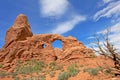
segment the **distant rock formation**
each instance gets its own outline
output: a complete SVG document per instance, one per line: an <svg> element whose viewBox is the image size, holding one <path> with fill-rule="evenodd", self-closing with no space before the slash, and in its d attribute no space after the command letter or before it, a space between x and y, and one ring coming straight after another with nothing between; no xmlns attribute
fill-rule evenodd
<svg viewBox="0 0 120 80"><path fill-rule="evenodd" d="M33 59L42 60L46 62L57 61L62 62L69 61L77 59L80 59L84 57L90 57L90 55L94 54L92 50L85 47L81 42L77 41L77 39L71 36L67 37L64 37L60 35L56 34L43 34L33 35L32 30L31 32L30 26L29 24L26 16L22 14L18 15L12 27L9 28L6 34L5 41L5 43L3 47L0 51L0 63L4 63L5 65L3 67L5 70L9 69L14 65L15 65L17 60L21 60L23 61ZM62 49L53 48L52 45L52 43L56 40L60 40L62 43Z"/></svg>

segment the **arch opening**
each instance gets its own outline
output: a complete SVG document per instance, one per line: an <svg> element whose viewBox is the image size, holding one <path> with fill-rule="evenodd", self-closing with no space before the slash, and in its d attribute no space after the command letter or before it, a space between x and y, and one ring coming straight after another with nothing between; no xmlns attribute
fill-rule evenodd
<svg viewBox="0 0 120 80"><path fill-rule="evenodd" d="M57 48L62 49L62 41L60 40L56 40L52 42L52 46L53 48Z"/></svg>
<svg viewBox="0 0 120 80"><path fill-rule="evenodd" d="M46 44L42 44L42 48L46 48Z"/></svg>

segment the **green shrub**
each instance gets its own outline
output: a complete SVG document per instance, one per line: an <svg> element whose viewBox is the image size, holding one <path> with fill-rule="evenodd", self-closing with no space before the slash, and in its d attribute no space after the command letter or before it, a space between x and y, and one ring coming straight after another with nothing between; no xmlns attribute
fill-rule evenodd
<svg viewBox="0 0 120 80"><path fill-rule="evenodd" d="M98 69L99 71L103 71L105 68L101 66L100 66L95 69Z"/></svg>
<svg viewBox="0 0 120 80"><path fill-rule="evenodd" d="M51 62L49 65L49 67L52 71L55 70L56 62Z"/></svg>
<svg viewBox="0 0 120 80"><path fill-rule="evenodd" d="M84 69L84 72L88 72L91 76L94 76L98 74L98 72L102 69L98 67L99 68L88 68Z"/></svg>
<svg viewBox="0 0 120 80"><path fill-rule="evenodd" d="M111 68L107 68L104 72L104 74L109 75L111 75L113 77L116 75L113 73Z"/></svg>
<svg viewBox="0 0 120 80"><path fill-rule="evenodd" d="M80 67L84 67L84 65L82 64L80 64Z"/></svg>
<svg viewBox="0 0 120 80"><path fill-rule="evenodd" d="M58 70L60 70L64 67L61 65L57 65L56 62L51 62L49 65L50 70L53 71Z"/></svg>
<svg viewBox="0 0 120 80"><path fill-rule="evenodd" d="M94 54L89 55L93 58L94 58L98 57Z"/></svg>
<svg viewBox="0 0 120 80"><path fill-rule="evenodd" d="M18 77L14 77L14 80L20 80L20 78Z"/></svg>
<svg viewBox="0 0 120 80"><path fill-rule="evenodd" d="M66 72L61 72L58 77L58 80L68 80L69 77L72 77L78 74L79 73L79 69L78 69L76 64L73 64L68 67Z"/></svg>
<svg viewBox="0 0 120 80"><path fill-rule="evenodd" d="M78 74L79 72L78 68L76 64L73 64L69 66L67 70L68 70L70 76L74 76Z"/></svg>
<svg viewBox="0 0 120 80"><path fill-rule="evenodd" d="M3 66L0 62L0 68L4 67Z"/></svg>
<svg viewBox="0 0 120 80"><path fill-rule="evenodd" d="M58 77L58 80L68 80L69 76L70 78L69 72L61 72Z"/></svg>
<svg viewBox="0 0 120 80"><path fill-rule="evenodd" d="M12 74L11 72L12 78L16 78L17 74L18 73L13 72Z"/></svg>
<svg viewBox="0 0 120 80"><path fill-rule="evenodd" d="M55 72L53 71L51 71L50 74L51 77L55 77Z"/></svg>
<svg viewBox="0 0 120 80"><path fill-rule="evenodd" d="M49 67L56 66L56 62L51 62L49 65L51 66Z"/></svg>
<svg viewBox="0 0 120 80"><path fill-rule="evenodd" d="M46 80L44 75L40 76L40 79L38 80Z"/></svg>
<svg viewBox="0 0 120 80"><path fill-rule="evenodd" d="M28 61L26 61L24 65L20 64L18 64L18 65L15 69L15 73L20 74L29 74L33 72L40 72L45 66L46 68L46 64L42 61L32 60Z"/></svg>
<svg viewBox="0 0 120 80"><path fill-rule="evenodd" d="M5 72L0 72L0 78L2 78L6 76Z"/></svg>
<svg viewBox="0 0 120 80"><path fill-rule="evenodd" d="M29 78L25 78L22 80L45 80L45 76L43 75L41 76L36 76Z"/></svg>

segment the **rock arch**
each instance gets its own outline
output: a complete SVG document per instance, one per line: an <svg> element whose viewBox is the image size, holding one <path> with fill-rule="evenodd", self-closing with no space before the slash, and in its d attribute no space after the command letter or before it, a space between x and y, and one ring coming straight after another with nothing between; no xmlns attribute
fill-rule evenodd
<svg viewBox="0 0 120 80"><path fill-rule="evenodd" d="M62 42L61 40L54 40L52 43L52 47L55 48L57 48L62 49L62 45L63 47Z"/></svg>
<svg viewBox="0 0 120 80"><path fill-rule="evenodd" d="M93 53L92 50L91 50L87 48L80 42L75 38L71 36L65 37L62 36L57 34L41 34L33 35L31 31L30 26L29 24L26 16L21 14L22 15L19 15L15 21L14 25L8 29L8 31L6 33L5 44L1 50L0 48L0 62L1 62L5 63L3 64L10 63L9 68L6 69L8 69L14 65L15 64L17 64L13 62L19 59L22 60L36 59L39 60L45 60L43 61L48 62L55 61L57 58L57 61L62 61L69 60L72 58L69 56L73 56L74 60L77 56L77 58L81 57L81 53L82 55L82 57L87 56L86 54L90 54ZM55 50L52 46L52 43L56 40L60 40L62 43L62 50L56 49ZM77 52L73 52L76 50L77 50Z"/></svg>

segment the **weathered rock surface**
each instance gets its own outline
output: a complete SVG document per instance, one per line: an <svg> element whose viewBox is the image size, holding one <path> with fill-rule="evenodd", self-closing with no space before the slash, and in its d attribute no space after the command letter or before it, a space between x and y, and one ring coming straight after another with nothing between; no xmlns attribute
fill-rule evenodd
<svg viewBox="0 0 120 80"><path fill-rule="evenodd" d="M5 47L10 46L8 45L15 41L19 41L26 40L27 36L28 37L34 36L33 35L31 31L30 26L29 24L26 16L22 14L20 14L16 19L12 27L10 27L10 30L9 28L6 34L5 41Z"/></svg>
<svg viewBox="0 0 120 80"><path fill-rule="evenodd" d="M56 61L63 62L72 60L76 59L80 59L84 57L89 57L93 54L92 50L89 49L84 46L81 42L77 41L77 39L71 36L67 37L64 37L60 35L56 34L43 34L33 35L31 31L30 26L29 24L26 16L22 14L20 14L16 19L12 27L11 26L9 30L8 28L7 34L6 32L5 44L1 50L0 51L0 63L8 64L6 65L4 65L5 69L9 69L10 68L14 65L16 64L17 60L24 60L22 61L33 59L42 60L46 62ZM56 40L60 40L62 43L62 49L57 49L52 47L52 43ZM5 66L6 66L8 67L6 68Z"/></svg>

